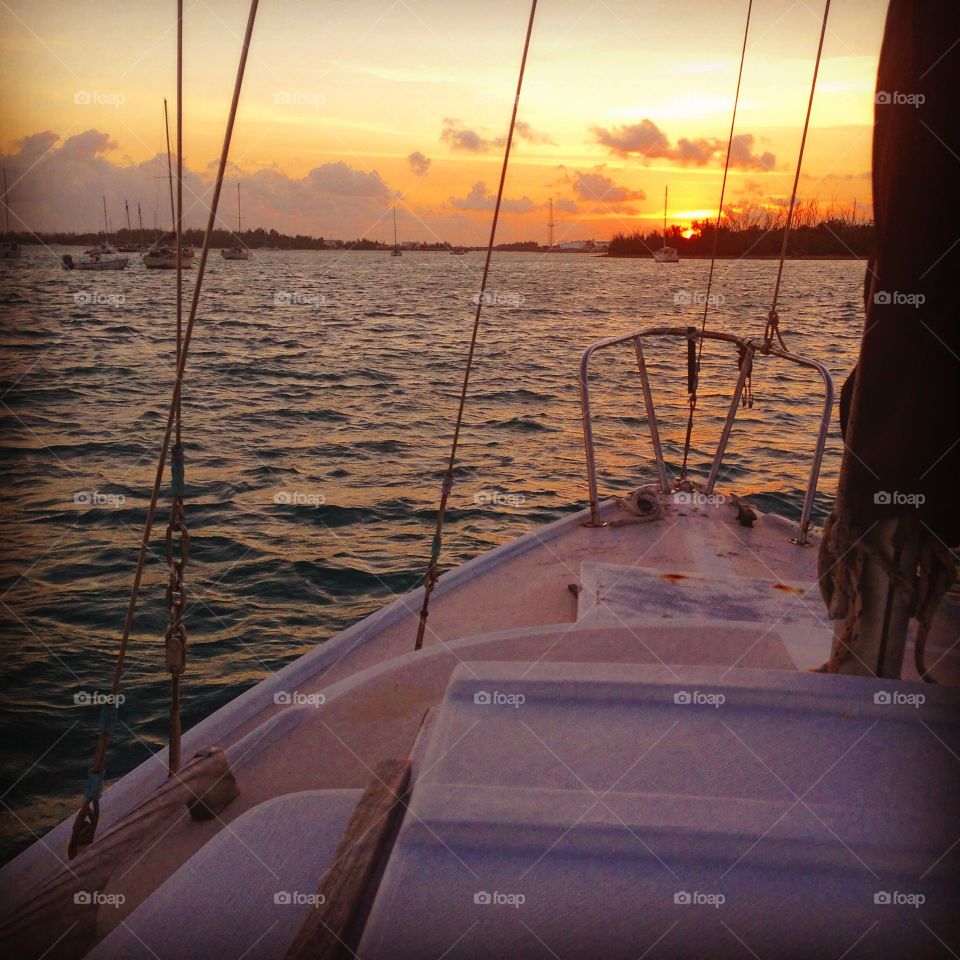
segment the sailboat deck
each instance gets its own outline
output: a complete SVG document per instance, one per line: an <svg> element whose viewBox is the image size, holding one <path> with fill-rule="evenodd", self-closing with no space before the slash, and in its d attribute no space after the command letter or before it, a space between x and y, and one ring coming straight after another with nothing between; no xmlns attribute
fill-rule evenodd
<svg viewBox="0 0 960 960"><path fill-rule="evenodd" d="M237 816L270 799L297 791L363 788L376 762L387 756L409 757L428 712L441 702L453 671L464 662L566 663L706 666L782 670L806 669L826 659L832 630L815 587L817 549L793 544L794 526L779 517L762 515L751 529L740 526L731 505L678 505L666 496L662 521L599 527L585 526L586 513L569 516L442 576L434 597L423 651L413 652L422 590L414 591L307 654L186 733L183 756L214 743L224 746L242 792L217 819L199 825L183 814L161 838L115 874L105 892L121 892L126 900L117 910L100 911L101 934L117 926L176 869ZM113 823L166 777L164 751L130 774L104 794L101 825ZM35 847L4 870L4 884L35 881L55 868L65 847L69 824L62 824L46 838L47 849ZM725 612L697 593L718 579L766 584L770 595ZM612 501L602 508L604 521L628 518ZM938 676L958 673L950 654L934 668ZM931 663L940 655L936 631L928 655ZM692 608L683 611L672 603L683 592Z"/></svg>

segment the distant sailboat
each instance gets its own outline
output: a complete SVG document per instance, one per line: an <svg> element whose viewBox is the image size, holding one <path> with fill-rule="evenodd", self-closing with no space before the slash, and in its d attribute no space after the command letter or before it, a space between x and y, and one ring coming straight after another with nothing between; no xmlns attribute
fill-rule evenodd
<svg viewBox="0 0 960 960"><path fill-rule="evenodd" d="M238 244L228 248L221 249L221 255L224 259L233 260L249 260L252 256L252 251L240 243L241 225L240 200L240 185L238 181L237 186L237 211L238 221L237 236Z"/></svg>
<svg viewBox="0 0 960 960"><path fill-rule="evenodd" d="M126 244L120 244L117 248L119 252L140 252L141 246L128 240ZM132 228L130 218L130 214L128 200L124 200L128 236L132 235Z"/></svg>
<svg viewBox="0 0 960 960"><path fill-rule="evenodd" d="M164 98L164 115L167 145L168 180L170 188L171 217L173 226L169 238L160 237L142 256L142 261L145 267L150 268L176 270L178 263L176 237L176 228L177 222L174 209L172 164L170 150L169 127L167 112L167 103ZM181 269L189 269L193 267L194 252L191 247L181 244L180 255L180 263Z"/></svg>
<svg viewBox="0 0 960 960"><path fill-rule="evenodd" d="M71 254L64 254L61 261L64 270L95 270L100 271L125 269L129 262L129 258L118 255L118 251L109 242L110 234L105 197L105 194L102 198L105 230L103 242L86 250L83 258L75 262Z"/></svg>
<svg viewBox="0 0 960 960"><path fill-rule="evenodd" d="M656 262L661 263L678 263L679 259L677 249L667 245L667 215L668 187L665 187L664 217L663 238L663 244L662 248L653 252L653 257Z"/></svg>
<svg viewBox="0 0 960 960"><path fill-rule="evenodd" d="M402 252L399 246L397 236L397 224L396 207L393 208L394 232L394 246L391 255L395 257L401 256Z"/></svg>
<svg viewBox="0 0 960 960"><path fill-rule="evenodd" d="M3 197L4 219L4 234L5 238L0 245L0 260L19 260L22 256L22 251L19 243L11 239L9 220L9 212L8 195L6 175L6 171L3 167Z"/></svg>

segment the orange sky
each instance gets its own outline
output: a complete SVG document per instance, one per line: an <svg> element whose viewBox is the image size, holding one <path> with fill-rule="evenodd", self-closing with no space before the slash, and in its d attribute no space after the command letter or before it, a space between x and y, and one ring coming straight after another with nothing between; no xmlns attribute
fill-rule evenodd
<svg viewBox="0 0 960 960"><path fill-rule="evenodd" d="M403 239L480 243L488 228L529 4L520 0L423 2L286 0L261 4L231 156L244 187L244 224L348 239L363 235L386 240L392 232L389 208L398 201ZM508 176L501 239L546 239L547 201L556 198L557 239L606 238L616 231L656 226L662 216L663 187L670 185L670 218L679 224L715 212L747 2L719 0L545 1L538 11L520 112L523 126ZM95 229L102 221L100 194L106 192L113 226L121 226L124 200L141 203L146 224L169 222L154 158L162 146L162 97L175 95L175 3L132 2L85 5L82 16L66 15L62 3L7 0L0 8L0 72L6 93L0 102L0 136L15 219L35 229ZM789 193L822 13L820 0L756 0L737 125L739 162L728 189L732 202L770 202ZM800 194L868 209L874 81L886 3L881 0L834 0ZM192 174L190 226L204 222L204 182L219 151L248 4L238 0L186 1L185 162ZM232 201L222 209L225 223L235 219Z"/></svg>

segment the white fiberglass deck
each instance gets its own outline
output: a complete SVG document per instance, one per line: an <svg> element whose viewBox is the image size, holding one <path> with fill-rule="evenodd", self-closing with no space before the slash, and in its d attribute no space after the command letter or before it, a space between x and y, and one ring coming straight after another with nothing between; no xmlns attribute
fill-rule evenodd
<svg viewBox="0 0 960 960"><path fill-rule="evenodd" d="M358 950L363 960L508 957L701 958L937 956L937 935L952 943L960 926L953 899L960 858L948 856L960 829L960 788L953 754L960 750L960 725L952 690L927 691L924 707L890 704L875 695L901 690L902 682L779 671L656 665L469 663L458 666L436 718L409 807ZM896 894L922 899L922 911L885 901Z"/></svg>
<svg viewBox="0 0 960 960"><path fill-rule="evenodd" d="M577 663L587 672L597 664L707 666L719 667L724 680L740 669L806 670L827 658L831 629L814 590L816 548L791 544L794 526L775 516L761 516L752 529L739 526L732 505L678 505L665 496L665 517L658 522L599 528L584 527L585 513L574 515L532 533L443 576L434 595L424 651L412 652L422 590L400 597L389 606L308 653L193 728L184 737L184 757L211 743L224 745L243 792L218 819L198 825L185 816L170 824L163 838L114 875L105 891L124 894L123 906L97 913L101 935L119 927L149 895L227 824L271 798L300 791L359 789L366 785L378 760L410 755L427 711L441 703L452 673L462 662ZM70 826L64 823L2 870L0 893L9 902L61 866ZM167 776L164 751L109 788L102 801L101 830L128 811ZM930 642L928 658L940 678L956 677L956 658L948 649L957 632L948 608ZM718 582L739 583L739 601L727 606L703 594ZM603 507L606 519L624 516L612 502ZM687 616L675 616L681 598Z"/></svg>

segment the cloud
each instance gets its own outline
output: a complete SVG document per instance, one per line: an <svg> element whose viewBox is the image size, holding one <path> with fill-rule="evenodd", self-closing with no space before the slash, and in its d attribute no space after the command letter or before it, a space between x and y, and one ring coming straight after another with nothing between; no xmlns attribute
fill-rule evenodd
<svg viewBox="0 0 960 960"><path fill-rule="evenodd" d="M769 152L758 154L753 151L754 138L752 134L747 133L734 136L731 144L730 161L731 167L739 167L743 169L754 169L768 171L775 167L776 159L775 155Z"/></svg>
<svg viewBox="0 0 960 960"><path fill-rule="evenodd" d="M515 135L519 138L535 144L540 144L557 145L550 135L544 132L534 130L527 121L517 120L515 126Z"/></svg>
<svg viewBox="0 0 960 960"><path fill-rule="evenodd" d="M415 151L407 157L408 164L415 175L419 177L426 175L432 163L432 160L419 151Z"/></svg>
<svg viewBox="0 0 960 960"><path fill-rule="evenodd" d="M574 214L579 213L580 209L578 205L572 200L565 198L560 198L555 200L554 205L556 211Z"/></svg>
<svg viewBox="0 0 960 960"><path fill-rule="evenodd" d="M573 182L573 189L579 199L589 201L609 203L620 203L633 200L642 200L647 197L642 190L633 190L627 187L616 185L611 178L598 171L603 168L599 168L592 172L577 171L574 175Z"/></svg>
<svg viewBox="0 0 960 960"><path fill-rule="evenodd" d="M444 118L442 122L441 141L449 144L452 150L473 153L482 153L496 148L501 149L505 146L506 137L487 138L475 130L465 127L458 118ZM535 144L557 145L548 133L536 130L526 121L517 120L515 127L515 139Z"/></svg>
<svg viewBox="0 0 960 960"><path fill-rule="evenodd" d="M376 171L365 172L353 169L343 161L325 164L311 170L305 178L311 187L320 192L344 196L375 197L385 201L392 195L390 190Z"/></svg>
<svg viewBox="0 0 960 960"><path fill-rule="evenodd" d="M450 198L449 202L455 209L474 211L483 211L492 210L495 205L495 196L487 192L486 184L482 181L477 181L464 198ZM501 205L501 212L525 213L535 209L535 204L527 196L517 199L503 198Z"/></svg>
<svg viewBox="0 0 960 960"><path fill-rule="evenodd" d="M637 124L622 125L611 130L595 126L591 130L599 143L615 154L626 157L634 153L640 153L652 158L669 156L671 152L669 141L665 134L648 118Z"/></svg>
<svg viewBox="0 0 960 960"><path fill-rule="evenodd" d="M639 123L622 125L609 129L595 126L590 129L598 143L606 147L612 154L623 157L635 155L645 160L660 158L672 160L684 166L703 166L717 159L722 164L726 155L727 142L712 138L680 138L674 147L664 132L648 118ZM730 152L730 167L743 169L772 170L776 164L776 156L771 152L754 153L754 136L748 132L734 136Z"/></svg>
<svg viewBox="0 0 960 960"><path fill-rule="evenodd" d="M442 123L442 128L440 140L449 144L452 150L461 152L482 153L494 147L503 146L504 142L503 138L487 139L476 131L465 127L460 120L453 118L443 118Z"/></svg>
<svg viewBox="0 0 960 960"><path fill-rule="evenodd" d="M50 130L21 139L9 154L0 155L0 162L6 168L11 200L11 227L41 232L101 230L103 219L101 195L105 196L112 227L125 226L125 202L130 206L132 224L136 226L138 203L142 209L144 226L169 228L170 214L166 185L156 179L167 174L165 153L139 163L112 162L109 155L117 146L107 133L91 130L63 140ZM273 167L248 172L231 163L229 170L229 189L233 190L236 177L243 180L244 226L349 239L365 234L387 239L384 215L396 193L376 171L358 170L343 161L319 165L302 177L292 177ZM189 228L205 227L214 173L204 165L198 170L184 167L185 225ZM219 209L219 223L224 226L235 226L235 206L224 198Z"/></svg>
<svg viewBox="0 0 960 960"><path fill-rule="evenodd" d="M38 160L54 146L60 139L59 135L50 131L43 131L23 138L14 144L18 149L18 154L26 163L31 164Z"/></svg>

